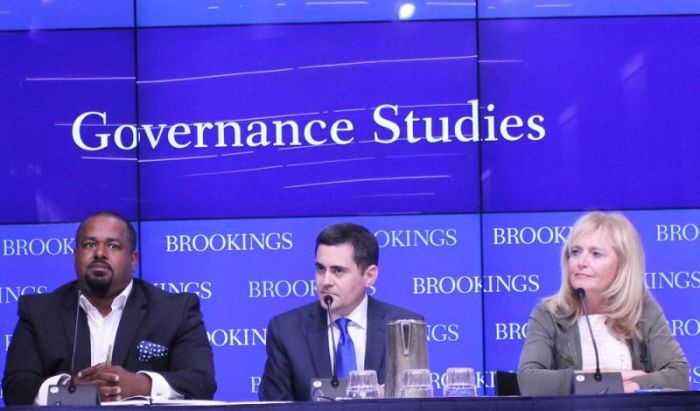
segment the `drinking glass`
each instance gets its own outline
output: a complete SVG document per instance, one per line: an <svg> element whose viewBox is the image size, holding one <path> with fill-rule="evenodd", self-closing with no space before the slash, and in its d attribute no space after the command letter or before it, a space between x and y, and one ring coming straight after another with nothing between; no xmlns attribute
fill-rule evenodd
<svg viewBox="0 0 700 411"><path fill-rule="evenodd" d="M447 368L443 390L443 397L471 397L476 396L477 388L475 382L475 376L473 368L461 367Z"/></svg>
<svg viewBox="0 0 700 411"><path fill-rule="evenodd" d="M356 399L373 398L379 398L379 388L376 370L354 370L349 372L349 377L346 394L348 398Z"/></svg>
<svg viewBox="0 0 700 411"><path fill-rule="evenodd" d="M401 380L402 384L400 390L400 398L426 398L433 397L433 389L430 370L426 369L408 369L403 372Z"/></svg>

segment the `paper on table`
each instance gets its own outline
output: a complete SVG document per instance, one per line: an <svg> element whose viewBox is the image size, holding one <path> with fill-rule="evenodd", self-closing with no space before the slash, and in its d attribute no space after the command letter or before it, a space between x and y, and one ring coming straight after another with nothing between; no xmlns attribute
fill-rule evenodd
<svg viewBox="0 0 700 411"><path fill-rule="evenodd" d="M119 401L107 402L102 402L101 405L106 406L127 406L142 405L146 406L150 405L167 406L209 406L255 404L278 403L285 403L291 401L272 401L268 402L260 401L238 402L231 402L212 400L180 399L166 399L158 397L142 396L132 396Z"/></svg>

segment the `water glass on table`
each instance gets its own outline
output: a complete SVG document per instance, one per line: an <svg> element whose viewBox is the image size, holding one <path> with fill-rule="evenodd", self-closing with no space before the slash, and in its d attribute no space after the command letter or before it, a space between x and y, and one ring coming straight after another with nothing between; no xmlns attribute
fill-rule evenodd
<svg viewBox="0 0 700 411"><path fill-rule="evenodd" d="M348 383L346 393L346 397L354 399L379 398L379 388L376 370L354 370L349 373Z"/></svg>
<svg viewBox="0 0 700 411"><path fill-rule="evenodd" d="M471 397L476 396L477 388L475 382L475 374L473 368L461 367L447 368L443 390L443 397Z"/></svg>
<svg viewBox="0 0 700 411"><path fill-rule="evenodd" d="M433 388L430 370L426 369L408 369L403 372L401 381L400 396L402 398L428 398L433 397Z"/></svg>

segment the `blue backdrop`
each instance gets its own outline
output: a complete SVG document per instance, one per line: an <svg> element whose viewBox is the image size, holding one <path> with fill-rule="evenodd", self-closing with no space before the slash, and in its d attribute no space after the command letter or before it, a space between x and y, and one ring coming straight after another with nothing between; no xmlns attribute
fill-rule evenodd
<svg viewBox="0 0 700 411"><path fill-rule="evenodd" d="M622 210L639 229L647 253L646 283L662 306L691 364L691 388L700 387L699 306L700 169L700 42L700 5L693 1L629 0L621 1L517 2L494 0L471 2L399 1L309 2L294 0L171 1L166 10L156 1L102 1L98 9L89 1L0 3L0 100L0 328L6 351L16 319L16 300L23 294L48 292L74 277L72 257L76 224L89 213L110 208L132 219L139 230L141 259L138 275L168 291L198 293L215 356L219 400L255 400L265 358L266 326L270 316L314 300L314 237L324 226L347 220L368 226L381 246L379 282L369 291L380 299L424 313L429 325L430 363L437 393L447 366L471 366L477 370L482 394L492 394L494 370L516 370L529 312L538 300L555 292L560 282L559 255L567 231L583 210Z"/></svg>

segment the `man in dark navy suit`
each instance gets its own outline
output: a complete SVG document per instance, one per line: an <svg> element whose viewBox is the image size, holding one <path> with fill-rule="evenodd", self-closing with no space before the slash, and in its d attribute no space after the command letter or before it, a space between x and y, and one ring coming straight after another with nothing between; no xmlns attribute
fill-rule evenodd
<svg viewBox="0 0 700 411"><path fill-rule="evenodd" d="M310 383L313 378L331 378L333 370L331 351L337 349L329 342L333 340L340 345L343 333L348 332L354 349L353 369L371 369L377 371L379 383L383 385L386 372L387 322L399 319L423 319L420 315L399 307L383 303L367 295L366 289L374 284L379 274L378 261L379 248L375 237L364 227L354 224L344 223L328 227L319 234L316 241L316 281L320 304L315 302L276 316L269 322L267 334L267 359L259 390L260 400L310 400ZM327 295L332 297L332 321L329 325L324 301ZM341 326L336 319L345 319L345 326ZM329 337L330 331L334 333L334 340Z"/></svg>
<svg viewBox="0 0 700 411"><path fill-rule="evenodd" d="M135 395L147 395L169 399L190 398L211 399L216 389L212 355L196 296L192 294L169 294L132 276L138 259L135 230L122 216L112 212L101 212L89 217L81 223L76 234L75 265L78 279L63 286L50 294L22 296L18 302L19 319L9 348L3 382L4 399L7 405L46 404L48 385L67 383L72 372L77 374L73 379L76 384L98 384L101 401L112 401ZM76 323L78 328L74 364L73 357Z"/></svg>

